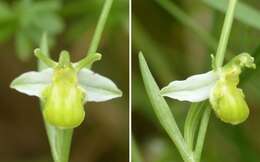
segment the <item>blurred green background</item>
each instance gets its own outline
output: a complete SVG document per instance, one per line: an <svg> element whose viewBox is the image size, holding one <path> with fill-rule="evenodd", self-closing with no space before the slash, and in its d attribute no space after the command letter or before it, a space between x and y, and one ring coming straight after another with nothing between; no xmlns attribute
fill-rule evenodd
<svg viewBox="0 0 260 162"><path fill-rule="evenodd" d="M211 61L210 54L215 54L224 18L224 9L227 5L228 0L200 0L196 1L188 0L133 0L133 30L132 34L133 40L133 84L132 88L133 94L132 121L133 137L142 158L146 162L182 162L181 158L174 145L166 133L160 125L156 117L146 94L140 73L137 54L141 50L143 52L151 71L160 87L167 85L171 80L181 80L193 74L203 73L209 70L211 65ZM237 126L233 126L221 122L213 113L211 116L202 157L202 161L207 162L260 162L260 119L259 115L260 95L259 59L260 53L260 4L259 0L240 0L236 12L236 17L233 26L228 48L227 60L240 53L244 52L248 52L256 58L257 70L253 71L246 71L242 77L242 81L240 85L243 89L250 108L251 114L247 121ZM166 99L170 105L180 127L183 128L185 117L190 104L186 102L180 102Z"/></svg>
<svg viewBox="0 0 260 162"><path fill-rule="evenodd" d="M71 53L72 61L76 61L84 57L92 37L104 0L17 0L15 1L8 0L4 1L0 1L0 70L1 68L0 87L1 91L0 96L0 131L0 162L51 162L51 156L37 98L27 96L10 89L9 84L14 78L23 73L29 71L36 70L37 66L36 59L33 55L33 49L37 47L43 32L47 30L51 47L51 56L55 59L57 59L59 52L64 49ZM102 60L94 65L93 70L112 79L124 93L123 97L108 102L100 103L88 103L86 109L86 119L82 125L75 130L72 146L71 157L71 161L78 162L128 162L128 48L128 0L114 0L114 2L98 51L103 54Z"/></svg>

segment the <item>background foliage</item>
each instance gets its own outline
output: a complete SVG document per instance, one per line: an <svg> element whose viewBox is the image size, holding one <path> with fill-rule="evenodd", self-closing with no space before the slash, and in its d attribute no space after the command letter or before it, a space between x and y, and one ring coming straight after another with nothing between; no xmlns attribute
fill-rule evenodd
<svg viewBox="0 0 260 162"><path fill-rule="evenodd" d="M37 99L26 96L16 92L8 88L11 81L18 75L27 71L36 70L37 66L35 57L33 57L33 49L37 48L43 31L47 31L51 42L51 54L54 59L57 59L59 52L63 49L70 51L72 60L76 61L83 57L86 53L96 25L104 0L77 0L73 1L65 0L2 0L0 3L0 49L1 47L0 62L1 75L0 87L1 91L0 96L1 109L0 110L0 129L3 130L0 136L0 162L21 162L25 161L42 162L51 162L51 156L45 131ZM128 0L115 0L103 36L98 52L103 53L103 60L93 67L94 70L114 80L124 93L123 98L103 103L88 103L86 110L86 119L82 125L75 130L72 148L71 161L84 162L101 162L105 161L112 162L124 162L128 161L128 54Z"/></svg>
<svg viewBox="0 0 260 162"><path fill-rule="evenodd" d="M198 1L182 0L133 0L133 69L133 124L133 134L135 141L135 145L143 161L152 162L177 162L182 161L175 147L166 133L161 127L154 113L144 88L140 74L137 53L142 50L150 68L160 87L167 85L171 80L181 80L193 74L203 73L209 70L211 62L210 54L214 53L218 42L224 18L224 12L227 5L227 1L202 0ZM260 142L259 138L260 133L258 124L260 119L257 115L260 113L258 107L260 103L258 99L260 97L259 88L259 67L252 73L248 72L243 77L243 83L239 86L243 87L250 108L251 114L248 120L244 123L238 126L233 126L223 123L212 114L211 117L201 161L220 162L218 161L241 162L247 161L256 162L260 160ZM237 54L244 52L249 52L256 58L257 66L259 66L260 28L256 18L260 16L260 3L256 0L241 0L236 11L236 19L233 26L229 44L229 50L227 55L227 60ZM182 129L186 114L189 107L189 103L181 103L177 101L168 100L177 121Z"/></svg>

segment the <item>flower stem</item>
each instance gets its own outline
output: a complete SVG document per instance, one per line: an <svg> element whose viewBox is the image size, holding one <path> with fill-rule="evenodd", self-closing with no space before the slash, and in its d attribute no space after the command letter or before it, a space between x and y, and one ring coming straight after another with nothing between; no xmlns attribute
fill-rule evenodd
<svg viewBox="0 0 260 162"><path fill-rule="evenodd" d="M221 68L223 64L226 51L229 38L231 30L232 25L233 23L235 7L236 7L237 0L229 0L229 4L226 15L224 23L222 30L220 39L218 48L217 49L216 56L216 60L215 65L216 63L216 68L219 69Z"/></svg>
<svg viewBox="0 0 260 162"><path fill-rule="evenodd" d="M229 3L229 5L227 10L225 19L221 34L219 43L216 54L215 62L215 66L212 66L216 68L215 70L217 70L221 69L222 66L224 61L225 55L230 34L232 25L233 23L235 7L236 7L237 0L230 0ZM199 129L197 141L194 154L195 154L196 162L200 162L203 145L205 140L205 136L207 131L207 127L209 122L211 112L211 108L207 108L204 113L201 122L200 129Z"/></svg>
<svg viewBox="0 0 260 162"><path fill-rule="evenodd" d="M62 129L55 127L51 125L46 121L44 119L44 122L50 146L51 152L54 162L68 162L69 160L69 158L71 143L73 133L73 129ZM40 71L48 67L47 65L46 67L46 62L43 62L43 60L50 60L49 55L48 43L46 34L45 33L42 37L41 45L40 46L40 50L37 52L41 51L42 53L39 55L37 56L43 56L44 59L39 59L38 64L38 70ZM41 111L43 108L43 102L40 102L41 107Z"/></svg>
<svg viewBox="0 0 260 162"><path fill-rule="evenodd" d="M200 162L202 152L205 139L206 134L209 121L211 112L211 108L210 107L206 107L206 110L205 110L201 120L201 124L199 130L196 144L194 154L196 162Z"/></svg>
<svg viewBox="0 0 260 162"><path fill-rule="evenodd" d="M109 14L113 1L114 0L106 0L106 2L105 2L100 16L96 27L94 35L92 40L87 54L90 55L94 55L96 53L101 37L103 31Z"/></svg>

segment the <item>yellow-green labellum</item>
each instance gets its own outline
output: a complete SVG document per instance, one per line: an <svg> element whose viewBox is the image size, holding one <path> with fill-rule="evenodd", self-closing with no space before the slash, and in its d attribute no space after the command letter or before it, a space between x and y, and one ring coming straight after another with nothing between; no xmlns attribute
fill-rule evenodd
<svg viewBox="0 0 260 162"><path fill-rule="evenodd" d="M45 120L51 124L58 127L63 128L74 128L80 125L84 119L85 115L84 108L84 99L85 95L82 89L78 86L77 81L77 77L76 72L73 68L69 67L61 68L57 67L54 72L52 84L45 89L43 94L44 98L44 107L43 112Z"/></svg>
<svg viewBox="0 0 260 162"><path fill-rule="evenodd" d="M233 125L242 123L243 122L248 118L249 114L249 109L247 104L244 98L244 95L241 89L237 88L235 84L229 83L225 80L219 80L212 91L210 98L211 105L215 112L218 117L223 121L227 123L233 124Z"/></svg>
<svg viewBox="0 0 260 162"><path fill-rule="evenodd" d="M245 100L245 97L242 90L237 87L239 83L239 76L242 71L244 67L256 69L256 65L254 63L254 58L250 56L250 55L246 53L242 53L234 58L224 67L219 71L220 78L216 83L214 87L211 92L210 99L211 104L217 116L223 121L227 123L235 124L239 124L243 122L248 118L249 114L249 109L247 104Z"/></svg>

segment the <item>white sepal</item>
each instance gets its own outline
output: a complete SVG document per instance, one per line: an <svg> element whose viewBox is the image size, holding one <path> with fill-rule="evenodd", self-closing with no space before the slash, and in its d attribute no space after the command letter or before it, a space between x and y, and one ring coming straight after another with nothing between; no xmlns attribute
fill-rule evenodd
<svg viewBox="0 0 260 162"><path fill-rule="evenodd" d="M122 93L120 89L118 89L116 85L109 79L96 73L95 73L88 69L83 69L79 72L78 77L79 83L82 88L86 91L86 95L85 102L87 101L91 101L98 102L105 101L122 96Z"/></svg>
<svg viewBox="0 0 260 162"><path fill-rule="evenodd" d="M205 73L191 76L185 80L181 81L175 81L171 82L168 86L164 87L161 91L161 96L165 96L182 101L197 102L199 102L208 99L210 95L210 92L213 87L218 79L218 75L215 71L212 71Z"/></svg>
<svg viewBox="0 0 260 162"><path fill-rule="evenodd" d="M31 71L32 72L27 72L21 75L14 80L12 82L10 86L12 88L22 93L26 94L30 96L34 96L41 97L43 91L46 86L51 83L52 76L53 72L53 69L49 68L39 72Z"/></svg>

